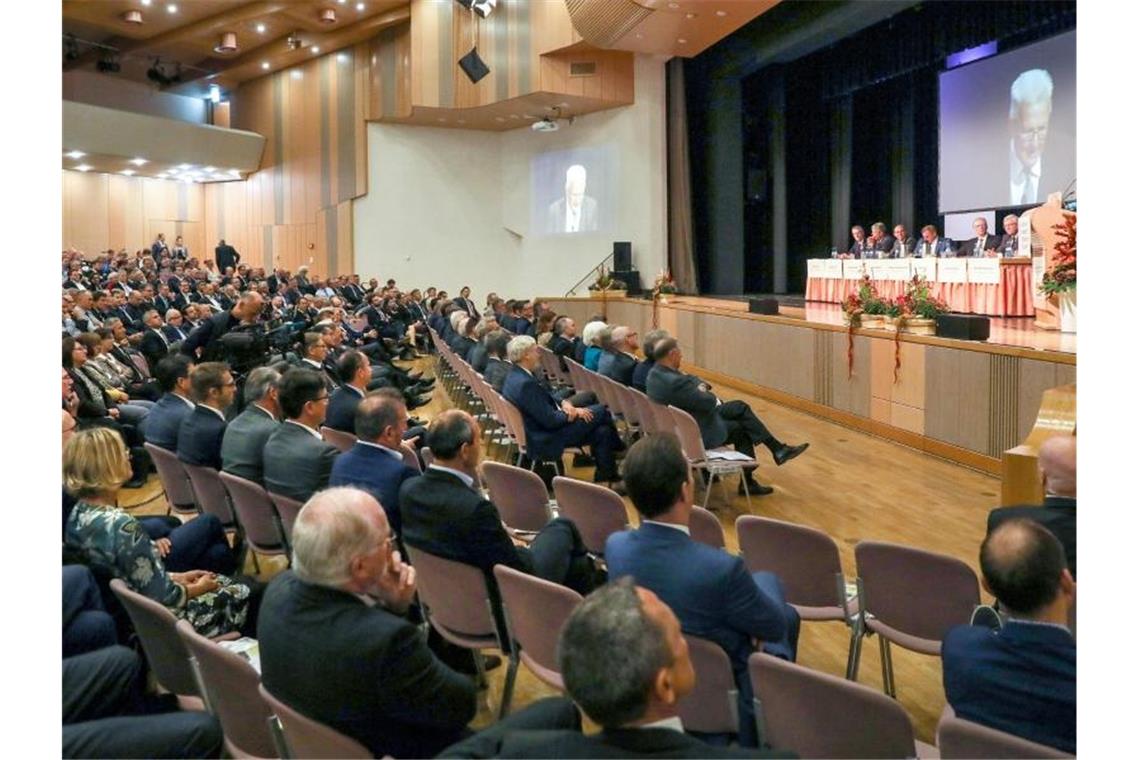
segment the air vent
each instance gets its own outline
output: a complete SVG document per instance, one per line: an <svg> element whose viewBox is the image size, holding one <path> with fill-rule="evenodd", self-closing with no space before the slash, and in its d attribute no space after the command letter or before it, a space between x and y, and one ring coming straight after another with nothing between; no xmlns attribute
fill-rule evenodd
<svg viewBox="0 0 1140 760"><path fill-rule="evenodd" d="M579 77L592 76L596 74L596 62L590 61L586 62L570 62L570 77Z"/></svg>

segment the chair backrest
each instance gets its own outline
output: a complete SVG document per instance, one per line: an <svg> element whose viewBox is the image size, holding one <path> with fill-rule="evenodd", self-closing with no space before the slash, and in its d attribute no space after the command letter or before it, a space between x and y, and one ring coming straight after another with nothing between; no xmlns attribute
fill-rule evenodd
<svg viewBox="0 0 1140 760"><path fill-rule="evenodd" d="M668 406L657 403L646 397L649 403L649 411L654 417L657 432L662 433L671 433L676 435L684 451L684 441L682 438L675 419Z"/></svg>
<svg viewBox="0 0 1140 760"><path fill-rule="evenodd" d="M297 517L304 503L280 494L269 492L268 496L272 502L287 540L291 545L292 537L292 530Z"/></svg>
<svg viewBox="0 0 1140 760"><path fill-rule="evenodd" d="M532 576L502 565L496 565L494 570L511 636L521 649L520 657L535 674L546 683L561 689L563 685L557 657L557 643L560 632L572 612L582 601L582 596L569 588Z"/></svg>
<svg viewBox="0 0 1140 760"><path fill-rule="evenodd" d="M813 670L763 653L754 653L748 658L749 676L764 724L763 737L772 746L793 751L803 758L915 758L916 749L912 725L904 709L894 700L867 686Z"/></svg>
<svg viewBox="0 0 1140 760"><path fill-rule="evenodd" d="M862 586L862 603L866 611L873 614L875 619L868 625L881 624L907 635L940 643L947 630L955 625L968 623L974 609L980 602L977 576L969 566L955 558L906 546L882 542L860 541L855 548L856 570Z"/></svg>
<svg viewBox="0 0 1140 760"><path fill-rule="evenodd" d="M618 382L615 382L613 387L619 399L624 417L628 423L638 425L639 428L643 426L641 418L641 410L634 395L635 390Z"/></svg>
<svg viewBox="0 0 1140 760"><path fill-rule="evenodd" d="M149 664L161 686L168 691L181 696L200 696L186 648L176 631L177 618L163 605L133 591L123 580L116 578L110 581L110 588L126 610L135 628Z"/></svg>
<svg viewBox="0 0 1140 760"><path fill-rule="evenodd" d="M276 750L267 722L272 712L259 692L260 676L248 661L197 633L187 620L179 620L176 626L176 631L192 658L192 666L197 668L200 684L211 710L221 722L229 755L236 757L276 757Z"/></svg>
<svg viewBox="0 0 1140 760"><path fill-rule="evenodd" d="M497 412L508 433L514 440L521 452L525 453L527 449L526 442L525 424L521 413L514 404L507 400L500 394L496 392L493 397L497 406Z"/></svg>
<svg viewBox="0 0 1140 760"><path fill-rule="evenodd" d="M417 472L422 472L421 463L413 447L405 443L401 443L401 453L403 457L404 464Z"/></svg>
<svg viewBox="0 0 1140 760"><path fill-rule="evenodd" d="M272 710L287 746L289 758L310 758L315 760L345 758L373 758L372 753L360 743L322 723L309 718L277 699L259 684L258 689L262 697Z"/></svg>
<svg viewBox="0 0 1140 760"><path fill-rule="evenodd" d="M553 487L560 514L575 523L588 550L597 554L604 553L606 539L612 534L630 528L624 501L613 491L603 486L562 476L556 476L553 481Z"/></svg>
<svg viewBox="0 0 1140 760"><path fill-rule="evenodd" d="M190 480L196 503L200 511L205 514L213 514L227 527L234 526L237 522L231 505L229 496L219 476L219 472L211 467L181 463Z"/></svg>
<svg viewBox="0 0 1140 760"><path fill-rule="evenodd" d="M723 528L718 518L711 511L693 504L689 524L691 536L694 540L719 549L724 549L726 545Z"/></svg>
<svg viewBox="0 0 1140 760"><path fill-rule="evenodd" d="M941 758L951 760L977 758L1027 759L1034 758L1065 758L1073 756L1053 747L1036 743L1020 737L956 717L949 709L941 719L937 728L937 742Z"/></svg>
<svg viewBox="0 0 1140 760"><path fill-rule="evenodd" d="M420 449L420 455L423 460L425 468L434 463L434 455L428 446L422 446Z"/></svg>
<svg viewBox="0 0 1140 760"><path fill-rule="evenodd" d="M709 733L737 733L739 729L739 714L737 690L731 663L725 651L716 643L687 634L685 636L696 675L696 687L678 703L679 714L686 729Z"/></svg>
<svg viewBox="0 0 1140 760"><path fill-rule="evenodd" d="M245 537L253 548L262 553L285 553L286 540L272 501L263 487L258 484L222 471L220 477L230 496L231 502L245 533Z"/></svg>
<svg viewBox="0 0 1140 760"><path fill-rule="evenodd" d="M707 459L698 424L688 412L671 405L667 409L672 419L679 438L683 453L690 462L702 462Z"/></svg>
<svg viewBox="0 0 1140 760"><path fill-rule="evenodd" d="M482 477L488 489L491 501L495 504L502 520L508 527L518 530L539 531L551 520L552 514L549 504L546 487L540 476L531 471L498 462L487 460L482 463L481 469Z"/></svg>
<svg viewBox="0 0 1140 760"><path fill-rule="evenodd" d="M417 590L421 601L429 610L431 621L442 633L450 633L457 637L468 639L491 637L497 638L497 628L491 612L489 591L482 571L476 567L436 556L407 545L408 556L416 572Z"/></svg>
<svg viewBox="0 0 1140 760"><path fill-rule="evenodd" d="M629 391L637 408L638 419L643 433L650 434L662 432L669 433L674 432L670 417L670 427L664 430L660 429L656 415L653 410L653 402L642 391L630 388Z"/></svg>
<svg viewBox="0 0 1140 760"><path fill-rule="evenodd" d="M839 602L836 575L843 573L838 547L830 536L813 528L784 521L744 514L735 521L741 554L750 572L768 571L777 574L784 584L787 602L794 605L817 607L837 606Z"/></svg>
<svg viewBox="0 0 1140 760"><path fill-rule="evenodd" d="M338 448L342 453L347 451L354 447L357 440L356 434L338 430L325 426L321 426L319 431L324 440Z"/></svg>
<svg viewBox="0 0 1140 760"><path fill-rule="evenodd" d="M196 499L189 478L181 462L174 453L152 443L145 443L144 445L156 467L168 501L173 508L179 511L196 511Z"/></svg>

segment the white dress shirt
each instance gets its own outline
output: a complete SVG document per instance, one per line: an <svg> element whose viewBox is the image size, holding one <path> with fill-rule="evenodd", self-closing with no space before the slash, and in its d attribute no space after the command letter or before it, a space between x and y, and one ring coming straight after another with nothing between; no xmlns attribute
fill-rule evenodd
<svg viewBox="0 0 1140 760"><path fill-rule="evenodd" d="M1034 164L1027 170L1018 157L1012 139L1010 145L1010 181L1010 205L1020 205L1024 203L1036 203L1038 199L1038 193L1042 167L1040 155ZM1028 193L1025 189L1028 180Z"/></svg>

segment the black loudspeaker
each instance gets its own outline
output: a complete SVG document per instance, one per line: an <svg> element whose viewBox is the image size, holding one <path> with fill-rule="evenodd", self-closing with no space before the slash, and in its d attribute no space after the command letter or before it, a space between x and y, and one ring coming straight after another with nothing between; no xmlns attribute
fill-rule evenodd
<svg viewBox="0 0 1140 760"><path fill-rule="evenodd" d="M990 319L985 316L949 313L936 316L936 336L965 340L988 340L990 333Z"/></svg>
<svg viewBox="0 0 1140 760"><path fill-rule="evenodd" d="M749 309L750 313L766 315L778 315L779 311L779 304L776 299L768 298L760 299L748 299Z"/></svg>
<svg viewBox="0 0 1140 760"><path fill-rule="evenodd" d="M477 53L477 49L473 47L471 51L460 59L459 58L458 64L473 84L476 83L489 73L490 70Z"/></svg>
<svg viewBox="0 0 1140 760"><path fill-rule="evenodd" d="M613 244L613 259L615 272L626 272L631 270L631 242L625 242L615 241Z"/></svg>

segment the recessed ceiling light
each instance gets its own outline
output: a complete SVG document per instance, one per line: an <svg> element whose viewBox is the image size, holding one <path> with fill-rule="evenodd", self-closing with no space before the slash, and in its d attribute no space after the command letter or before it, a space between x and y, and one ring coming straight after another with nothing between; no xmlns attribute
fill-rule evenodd
<svg viewBox="0 0 1140 760"><path fill-rule="evenodd" d="M338 3L340 4L344 4L348 1L346 0L338 0Z"/></svg>
<svg viewBox="0 0 1140 760"><path fill-rule="evenodd" d="M141 4L144 6L150 6L151 4L151 0L141 0Z"/></svg>
<svg viewBox="0 0 1140 760"><path fill-rule="evenodd" d="M81 164L74 167L75 171L85 172L89 171L92 167L86 164Z"/></svg>
<svg viewBox="0 0 1140 760"><path fill-rule="evenodd" d="M83 157L86 155L83 151L74 150L64 154L68 157L74 159L78 159Z"/></svg>
<svg viewBox="0 0 1140 760"><path fill-rule="evenodd" d="M302 77L302 73L299 69L295 69L291 71L292 78L296 79L300 79Z"/></svg>
<svg viewBox="0 0 1140 760"><path fill-rule="evenodd" d="M635 37L638 39L642 39L643 37L644 36L640 33L636 33Z"/></svg>
<svg viewBox="0 0 1140 760"><path fill-rule="evenodd" d="M680 44L684 44L688 41L684 38L678 38L677 42Z"/></svg>
<svg viewBox="0 0 1140 760"><path fill-rule="evenodd" d="M171 14L177 13L179 7L175 4L169 4L166 8L167 12Z"/></svg>
<svg viewBox="0 0 1140 760"><path fill-rule="evenodd" d="M339 53L338 55L337 53L337 61L343 63L348 61L348 57L347 55L343 53Z"/></svg>
<svg viewBox="0 0 1140 760"><path fill-rule="evenodd" d="M686 13L686 18L691 20L697 17L697 13L688 12L690 13Z"/></svg>
<svg viewBox="0 0 1140 760"><path fill-rule="evenodd" d="M359 11L363 11L365 8L365 3L359 1L356 5L356 10Z"/></svg>
<svg viewBox="0 0 1140 760"><path fill-rule="evenodd" d="M131 169L125 169L120 172L120 173L127 176L133 176L135 173L135 171Z"/></svg>
<svg viewBox="0 0 1140 760"><path fill-rule="evenodd" d="M264 23L258 23L255 28L258 33L262 34L266 32L266 27Z"/></svg>
<svg viewBox="0 0 1140 760"><path fill-rule="evenodd" d="M263 61L261 64L261 68L264 70L269 70L270 68L270 63L267 61Z"/></svg>
<svg viewBox="0 0 1140 760"><path fill-rule="evenodd" d="M320 50L319 46L313 45L310 49L313 54L317 54L321 51Z"/></svg>
<svg viewBox="0 0 1140 760"><path fill-rule="evenodd" d="M716 15L720 17L724 17L728 15L728 12L724 10L716 10Z"/></svg>
<svg viewBox="0 0 1140 760"><path fill-rule="evenodd" d="M130 163L136 166L141 166L146 164L147 160L143 158L135 158L131 160L130 159Z"/></svg>

